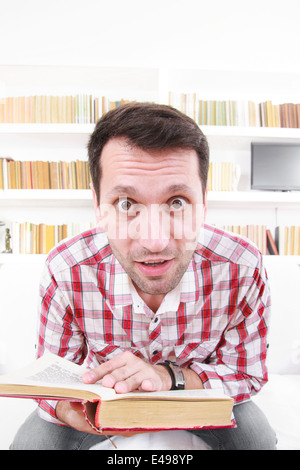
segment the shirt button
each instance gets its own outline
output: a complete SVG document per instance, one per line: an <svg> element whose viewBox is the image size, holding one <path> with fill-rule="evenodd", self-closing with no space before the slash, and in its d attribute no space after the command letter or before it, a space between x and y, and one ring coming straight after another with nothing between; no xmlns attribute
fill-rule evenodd
<svg viewBox="0 0 300 470"><path fill-rule="evenodd" d="M157 350L153 351L152 355L155 356L157 353L158 355L158 352L160 351Z"/></svg>
<svg viewBox="0 0 300 470"><path fill-rule="evenodd" d="M158 318L157 316L154 320L155 324L156 322L157 324Z"/></svg>

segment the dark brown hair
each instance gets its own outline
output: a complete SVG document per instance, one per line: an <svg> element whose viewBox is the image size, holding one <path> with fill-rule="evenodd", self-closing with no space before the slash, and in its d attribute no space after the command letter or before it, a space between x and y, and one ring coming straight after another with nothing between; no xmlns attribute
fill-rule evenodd
<svg viewBox="0 0 300 470"><path fill-rule="evenodd" d="M159 150L177 148L190 149L195 150L199 158L199 174L203 190L203 197L206 189L209 163L209 150L207 140L195 121L179 111L169 106L149 103L130 103L108 112L102 116L96 125L93 133L91 134L88 146L89 167L94 188L99 203L101 172L101 153L105 144L112 138L122 137L126 139L129 145L140 148L143 150Z"/></svg>

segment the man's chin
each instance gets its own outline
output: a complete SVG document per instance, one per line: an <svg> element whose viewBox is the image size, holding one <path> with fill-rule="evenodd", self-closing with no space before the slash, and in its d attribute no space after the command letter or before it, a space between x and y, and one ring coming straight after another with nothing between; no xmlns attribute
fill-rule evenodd
<svg viewBox="0 0 300 470"><path fill-rule="evenodd" d="M180 280L181 279L168 279L166 280L159 276L150 280L144 280L139 277L135 276L132 279L133 283L137 289L149 295L165 295L176 287Z"/></svg>

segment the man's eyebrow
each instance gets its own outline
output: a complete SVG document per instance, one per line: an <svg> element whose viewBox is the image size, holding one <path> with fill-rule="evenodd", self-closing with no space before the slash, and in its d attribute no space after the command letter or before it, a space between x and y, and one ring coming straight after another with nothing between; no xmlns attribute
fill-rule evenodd
<svg viewBox="0 0 300 470"><path fill-rule="evenodd" d="M134 186L126 185L117 185L111 189L107 195L109 197L113 197L122 194L136 195L137 193L136 189Z"/></svg>
<svg viewBox="0 0 300 470"><path fill-rule="evenodd" d="M178 183L180 184L173 184L169 186L166 186L166 192L169 193L177 195L179 195L182 193L188 194L192 194L194 192L192 187L183 183Z"/></svg>

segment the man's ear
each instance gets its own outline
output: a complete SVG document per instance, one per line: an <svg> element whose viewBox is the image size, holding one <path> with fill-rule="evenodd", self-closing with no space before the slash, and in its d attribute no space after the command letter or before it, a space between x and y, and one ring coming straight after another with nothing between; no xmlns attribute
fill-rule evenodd
<svg viewBox="0 0 300 470"><path fill-rule="evenodd" d="M95 190L92 184L92 182L90 185L92 192L93 197L94 211L96 219L96 223L99 228L101 228L101 213L100 208Z"/></svg>

